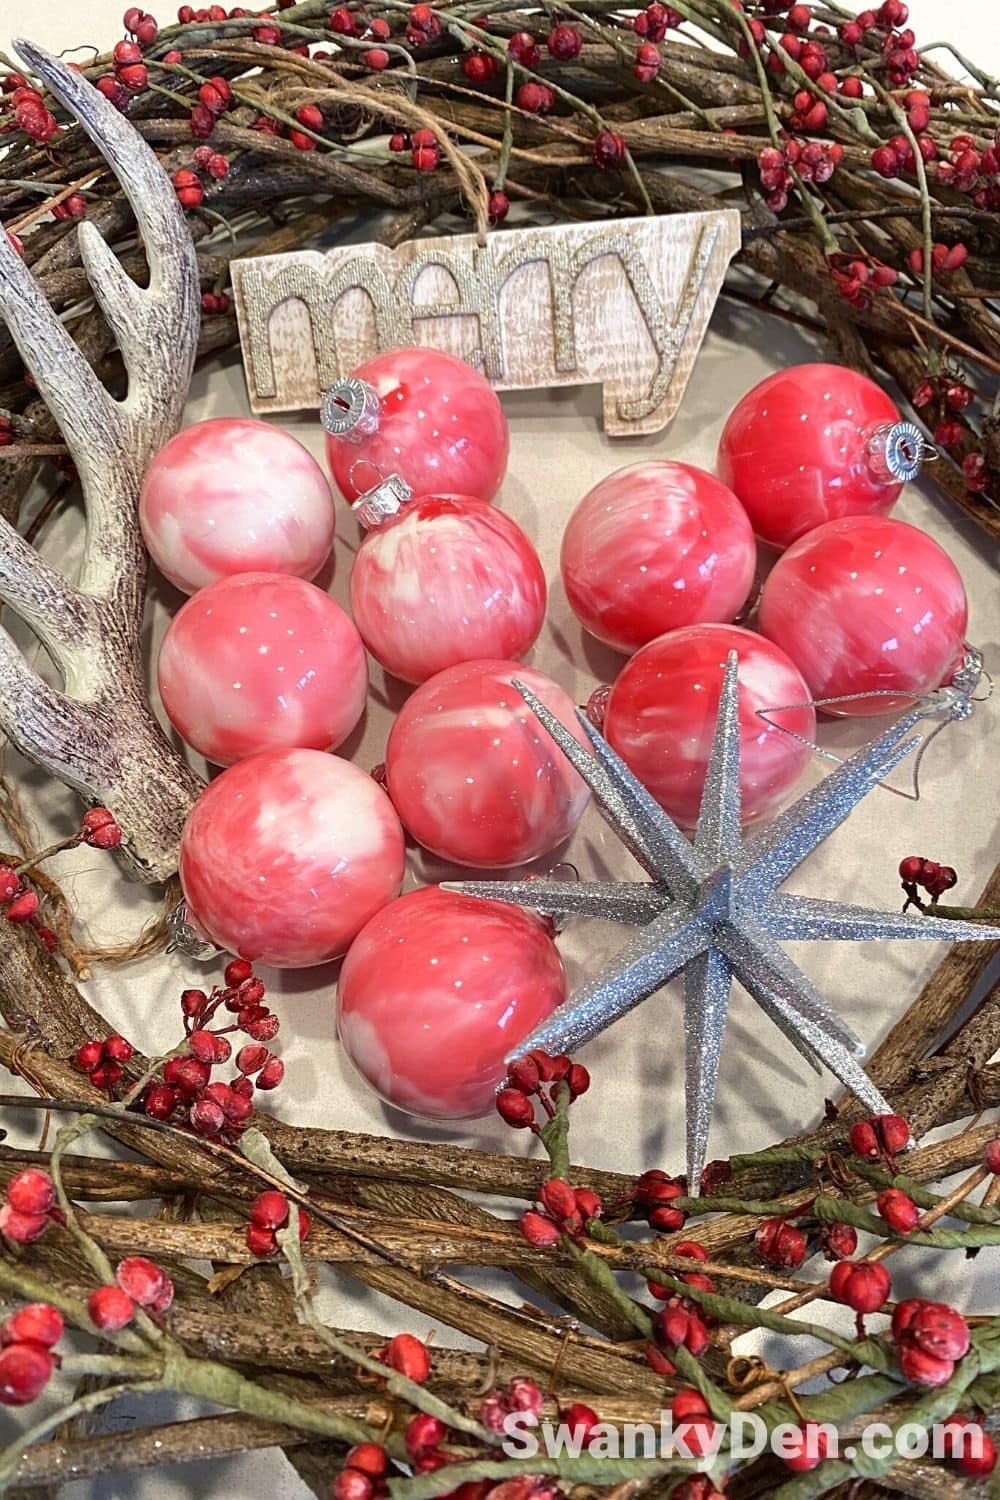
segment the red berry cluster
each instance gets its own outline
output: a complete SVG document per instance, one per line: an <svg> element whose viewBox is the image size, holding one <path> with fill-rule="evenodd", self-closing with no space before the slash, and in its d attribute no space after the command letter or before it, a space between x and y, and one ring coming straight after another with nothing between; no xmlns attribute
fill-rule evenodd
<svg viewBox="0 0 1000 1500"><path fill-rule="evenodd" d="M99 1089L114 1089L121 1080L123 1067L132 1057L133 1047L122 1035L114 1034L105 1039L88 1040L79 1047L74 1058L74 1064L82 1072L87 1074L92 1085Z"/></svg>
<svg viewBox="0 0 1000 1500"><path fill-rule="evenodd" d="M780 50L773 49L768 56L767 63L769 70L779 77L787 71L782 52L792 59L812 82L821 83L824 92L832 92L837 82L830 71L827 50L817 38L804 38L792 30L781 36L778 46ZM762 38L751 23L758 46L762 45Z"/></svg>
<svg viewBox="0 0 1000 1500"><path fill-rule="evenodd" d="M653 81L660 71L662 61L660 52L656 45L650 42L642 42L637 48L635 58L634 75L640 82L647 83Z"/></svg>
<svg viewBox="0 0 1000 1500"><path fill-rule="evenodd" d="M373 1496L383 1496L388 1493L386 1479L390 1459L384 1447L370 1441L353 1446L347 1453L344 1468L335 1478L331 1487L332 1500L372 1500Z"/></svg>
<svg viewBox="0 0 1000 1500"><path fill-rule="evenodd" d="M228 12L220 4L196 9L189 5L182 5L178 11L178 21L182 24L211 22L244 17L250 14L244 7L235 7Z"/></svg>
<svg viewBox="0 0 1000 1500"><path fill-rule="evenodd" d="M762 1220L755 1233L755 1246L764 1264L775 1269L792 1270L801 1266L806 1256L807 1242L805 1234L797 1227L781 1217Z"/></svg>
<svg viewBox="0 0 1000 1500"><path fill-rule="evenodd" d="M96 849L108 850L119 847L121 843L121 831L112 813L106 807L100 806L88 810L83 816L78 837L78 841Z"/></svg>
<svg viewBox="0 0 1000 1500"><path fill-rule="evenodd" d="M934 274L938 275L951 272L961 268L966 262L969 252L966 245L960 242L950 246L938 242L932 245L931 267ZM925 261L923 247L915 247L908 253L908 263L912 271L917 275L923 276Z"/></svg>
<svg viewBox="0 0 1000 1500"><path fill-rule="evenodd" d="M419 171L433 171L439 164L441 156L441 148L439 140L434 131L428 128L422 128L412 132L410 138L411 164Z"/></svg>
<svg viewBox="0 0 1000 1500"><path fill-rule="evenodd" d="M148 86L148 72L143 59L142 47L134 40L123 39L116 44L112 53L115 80L129 94L142 92Z"/></svg>
<svg viewBox="0 0 1000 1500"><path fill-rule="evenodd" d="M943 894L957 884L957 874L954 868L917 856L908 856L901 861L899 867L899 876L909 901L916 901L917 888L925 889L935 903Z"/></svg>
<svg viewBox="0 0 1000 1500"><path fill-rule="evenodd" d="M671 1375L678 1373L669 1355L683 1347L695 1358L700 1358L707 1350L709 1338L709 1325L698 1307L688 1298L674 1294L655 1316L653 1330L654 1341L646 1347L647 1362L658 1374Z"/></svg>
<svg viewBox="0 0 1000 1500"><path fill-rule="evenodd" d="M934 1387L944 1384L951 1378L956 1362L968 1352L970 1345L969 1327L961 1314L947 1305L917 1298L900 1302L893 1312L892 1332L902 1373L908 1381L918 1385Z"/></svg>
<svg viewBox="0 0 1000 1500"><path fill-rule="evenodd" d="M871 1161L885 1159L891 1170L895 1169L894 1156L907 1148L910 1138L910 1129L907 1121L898 1115L885 1114L870 1117L866 1120L855 1122L850 1129L849 1138L851 1148L859 1155Z"/></svg>
<svg viewBox="0 0 1000 1500"><path fill-rule="evenodd" d="M420 47L430 44L440 36L442 31L442 24L439 17L428 4L420 3L412 6L408 14L406 29L406 36L412 47Z"/></svg>
<svg viewBox="0 0 1000 1500"><path fill-rule="evenodd" d="M679 28L683 21L682 15L671 6L662 4L657 0L653 0L633 19L632 26L637 35L651 42L663 41L668 30Z"/></svg>
<svg viewBox="0 0 1000 1500"><path fill-rule="evenodd" d="M837 143L810 141L804 144L796 139L785 140L780 149L770 146L763 148L757 158L761 179L768 205L774 212L780 212L787 206L789 193L793 184L793 169L803 181L827 182L832 177L843 156L843 148Z"/></svg>
<svg viewBox="0 0 1000 1500"><path fill-rule="evenodd" d="M528 1243L536 1248L547 1248L557 1243L563 1233L575 1239L582 1239L585 1234L587 1221L602 1217L602 1204L599 1195L588 1188L574 1188L561 1178L551 1178L542 1184L538 1196L538 1208L529 1210L521 1217L521 1232Z"/></svg>
<svg viewBox="0 0 1000 1500"><path fill-rule="evenodd" d="M275 1190L269 1190L260 1194L251 1205L250 1220L246 1233L246 1245L256 1257L263 1259L276 1256L280 1249L276 1236L278 1230L284 1229L289 1223L292 1210L288 1199L281 1193ZM299 1241L305 1240L311 1227L309 1216L301 1209L297 1209Z"/></svg>
<svg viewBox="0 0 1000 1500"><path fill-rule="evenodd" d="M132 6L125 11L123 18L123 24L126 31L131 34L142 47L149 47L155 42L159 33L159 27L156 18L138 7Z"/></svg>
<svg viewBox="0 0 1000 1500"><path fill-rule="evenodd" d="M52 205L52 217L58 221L77 220L85 216L87 207L86 199L81 192L73 192L61 202Z"/></svg>
<svg viewBox="0 0 1000 1500"><path fill-rule="evenodd" d="M1000 207L1000 185L997 180L1000 175L1000 132L998 130L994 145L980 151L974 138L967 134L959 134L952 139L946 159L939 161L936 168L938 181L960 192L971 194L974 203L979 209L994 210Z"/></svg>
<svg viewBox="0 0 1000 1500"><path fill-rule="evenodd" d="M172 1304L175 1289L172 1281L160 1267L146 1257L134 1256L122 1260L115 1270L115 1284L98 1287L88 1298L88 1314L97 1328L103 1331L118 1331L133 1321L137 1305L155 1317L163 1316Z"/></svg>
<svg viewBox="0 0 1000 1500"><path fill-rule="evenodd" d="M202 293L201 304L203 312L210 315L222 315L228 313L230 306L230 299L228 293L209 290Z"/></svg>
<svg viewBox="0 0 1000 1500"><path fill-rule="evenodd" d="M58 1309L48 1303L33 1303L20 1309L0 1323L0 1403L9 1406L23 1406L32 1402L40 1395L60 1361L52 1351L64 1330L63 1318Z"/></svg>
<svg viewBox="0 0 1000 1500"><path fill-rule="evenodd" d="M4 98L4 106L13 109L13 128L21 130L33 140L39 143L46 143L56 134L59 128L56 118L47 107L41 94L18 75L9 75L19 79L15 87Z"/></svg>
<svg viewBox="0 0 1000 1500"><path fill-rule="evenodd" d="M232 1144L244 1133L252 1117L255 1088L266 1092L280 1085L285 1065L266 1046L278 1034L280 1022L263 1001L266 989L248 962L237 958L226 967L224 988L214 987L209 994L194 988L185 990L180 998L188 1050L165 1061L160 1076L149 1082L136 1106L154 1119L168 1121L182 1114L191 1130L203 1137ZM235 1055L236 1076L229 1082L212 1081L212 1069L229 1062L233 1049L227 1035L239 1031L251 1039ZM209 1024L223 1008L236 1018L227 1025L213 1030Z"/></svg>
<svg viewBox="0 0 1000 1500"><path fill-rule="evenodd" d="M871 305L872 296L898 283L899 276L896 270L877 261L839 253L828 257L828 263L834 285L839 294L854 307L864 309Z"/></svg>
<svg viewBox="0 0 1000 1500"><path fill-rule="evenodd" d="M686 1222L687 1212L675 1206L676 1199L686 1195L686 1185L681 1179L673 1177L659 1169L650 1169L641 1175L637 1181L632 1200L633 1215L637 1211L658 1233L672 1233L681 1229Z"/></svg>
<svg viewBox="0 0 1000 1500"><path fill-rule="evenodd" d="M191 133L196 139L207 139L213 132L217 121L233 104L232 90L227 80L221 76L213 76L201 85L198 92L198 101L192 108L189 125ZM225 171L218 175L225 176Z"/></svg>
<svg viewBox="0 0 1000 1500"><path fill-rule="evenodd" d="M684 1257L702 1263L709 1259L708 1253L703 1246L694 1241L684 1240L670 1246L670 1256ZM715 1292L715 1284L707 1275L699 1271L673 1273L685 1284L709 1293ZM653 1280L649 1280L646 1285L651 1295L659 1301L669 1301L674 1294L672 1290Z"/></svg>
<svg viewBox="0 0 1000 1500"><path fill-rule="evenodd" d="M55 934L40 922L38 915L40 902L38 894L13 866L0 862L0 906L6 919L16 924L30 923L40 939L50 951L55 951L57 944ZM121 842L121 832L112 814L106 807L91 808L84 816L77 833L64 841L48 853L82 844L104 850L116 848ZM0 447L6 445L0 432Z"/></svg>
<svg viewBox="0 0 1000 1500"><path fill-rule="evenodd" d="M487 1394L480 1407L480 1421L490 1432L503 1433L506 1419L516 1413L526 1414L537 1420L541 1414L544 1402L543 1393L535 1381L523 1376L513 1377L505 1392L497 1389Z"/></svg>
<svg viewBox="0 0 1000 1500"><path fill-rule="evenodd" d="M43 1234L50 1220L63 1221L62 1212L56 1206L55 1186L49 1174L40 1168L26 1168L12 1177L7 1185L6 1199L0 1207L0 1231L9 1241L22 1244L31 1243Z"/></svg>
<svg viewBox="0 0 1000 1500"><path fill-rule="evenodd" d="M228 173L230 164L225 156L215 151L207 145L203 145L196 148L193 154L193 159L196 167L205 172L215 180L222 180Z"/></svg>
<svg viewBox="0 0 1000 1500"><path fill-rule="evenodd" d="M590 1085L590 1077L587 1069L563 1054L551 1056L538 1048L511 1063L506 1079L496 1097L496 1107L503 1120L515 1128L529 1128L538 1134L539 1127L535 1118L534 1100L538 1100L549 1119L555 1114L554 1102L560 1085L565 1082L571 1101L586 1092ZM544 1085L552 1085L547 1094Z"/></svg>

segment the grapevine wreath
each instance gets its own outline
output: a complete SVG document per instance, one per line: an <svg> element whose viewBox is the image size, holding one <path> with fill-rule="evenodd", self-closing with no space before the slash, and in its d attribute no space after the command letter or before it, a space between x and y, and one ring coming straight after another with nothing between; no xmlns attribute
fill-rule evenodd
<svg viewBox="0 0 1000 1500"><path fill-rule="evenodd" d="M37 850L12 782L0 804L9 847L0 864L0 1062L36 1093L3 1096L3 1110L48 1119L36 1150L2 1146L0 1402L34 1407L0 1456L0 1488L54 1489L64 1481L277 1447L318 1496L546 1500L564 1495L938 1497L989 1494L1000 1400L1000 1317L965 1315L954 1269L1000 1242L998 989L984 986L992 942L953 947L866 1064L868 1103L843 1094L811 1131L682 1175L678 1159L632 1177L573 1163L571 1125L588 1106L588 1068L559 1047L534 1046L488 1083L488 1101L511 1132L511 1154L283 1124L263 1107L282 1080L278 1013L262 964L209 948L205 984L178 994L177 1047L150 1058L92 1008L81 989L93 964L157 952L165 924L117 954L86 949L53 871L66 848L114 852L176 910L176 843L199 783L153 722L137 665L145 563L135 500L179 422L191 365L237 343L228 276L233 258L292 250L376 208L378 240L392 247L423 232L737 208L743 229L737 271L724 293L826 337L837 377L893 382L907 410L893 417L937 452L931 475L956 508L996 539L1000 452L993 400L1000 355L996 292L1000 82L943 43L921 48L900 0L857 14L838 5L703 0L622 10L600 0L532 7L305 1L265 12L184 6L170 25L132 6L115 52L66 67L28 44L1 65L0 596L43 639L66 682L60 693L32 674L6 635L0 649L0 720L13 741L91 804L69 837ZM675 844L614 726L626 689L590 706L590 729L547 699L531 668L502 678L520 725L533 713L538 754L566 753L649 873L668 861L677 892L703 876L684 860L737 848L739 757L727 759L726 705L737 701L734 643L702 811L694 846ZM960 875L932 859L906 854L900 865L909 928L988 937L1000 909L1000 872L970 905L944 904ZM553 922L529 915L546 904L522 887L517 907L454 891L410 893L363 929L372 953L397 938L403 903L478 903L482 931L533 945L533 983L551 961ZM317 1307L317 1287L347 1276L395 1299L403 1328L372 1335L332 1327ZM81 480L95 547L75 588L32 547ZM383 774L349 783L346 795L403 812L393 770L426 692L486 692L459 663L424 681L414 691ZM116 1400L167 1391L197 1398L209 1414L102 1434L91 1420ZM846 1447L873 1421L943 1436L936 1451ZM564 1426L562 1451L516 1456L503 1443L513 1417ZM632 1457L613 1435L667 1412L682 1442ZM624 922L665 923L664 883L616 889ZM783 1442L740 1457L727 1438L734 1412L755 1413ZM778 584L817 533L793 539L760 605L765 637L780 635ZM619 644L586 601L583 552L565 564L567 589L586 628ZM897 1266L928 1255L938 1270L924 1297L897 1291ZM955 719L968 713L979 676L974 652L944 701ZM476 1350L405 1331L407 1308L475 1341ZM895 752L884 737L878 754L833 773L831 785L882 772ZM489 492L447 518L490 532ZM237 783L245 751L220 738L209 748ZM557 916L612 898L578 881ZM509 1282L503 1297L460 1273L489 1266ZM626 666L634 693L640 658L672 637L653 633ZM939 681L908 688L916 724ZM765 1358L732 1347L749 1331L768 1336ZM345 966L358 993L369 953L354 949ZM125 1148L109 1159L87 1153L96 1132ZM157 354L167 348L175 377L157 389ZM532 554L505 534L530 587ZM307 609L289 594L285 577L274 609ZM771 854L793 836L779 814ZM21 514L40 479L46 504ZM784 752L809 746L810 722Z"/></svg>

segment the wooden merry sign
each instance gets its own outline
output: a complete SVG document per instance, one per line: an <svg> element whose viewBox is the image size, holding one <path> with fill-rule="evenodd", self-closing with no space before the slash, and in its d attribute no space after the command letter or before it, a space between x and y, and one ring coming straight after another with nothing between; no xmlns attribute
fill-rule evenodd
<svg viewBox="0 0 1000 1500"><path fill-rule="evenodd" d="M319 407L323 391L381 349L425 343L467 359L498 389L522 389L602 383L606 432L615 436L656 432L672 418L679 404L728 265L740 242L740 220L735 210L490 233L484 246L471 235L411 241L394 250L373 243L234 261L232 277L251 407L256 414Z"/></svg>

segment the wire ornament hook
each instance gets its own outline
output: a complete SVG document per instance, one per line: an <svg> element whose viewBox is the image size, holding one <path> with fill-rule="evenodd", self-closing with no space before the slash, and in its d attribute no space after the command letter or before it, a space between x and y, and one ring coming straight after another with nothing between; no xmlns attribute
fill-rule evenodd
<svg viewBox="0 0 1000 1500"><path fill-rule="evenodd" d="M950 683L927 693L908 693L895 689L877 689L755 710L756 714L770 727L805 746L821 758L837 765L843 764L843 758L775 720L770 716L810 707L817 709L845 703L884 698L912 700L913 705L924 703L927 709L921 717L931 718L941 716L941 721L921 742L912 761L912 791L907 791L880 780L876 786L903 799L917 802L921 801L920 774L923 759L929 746L947 725L972 717L975 703L987 701L992 696L994 685L993 677L986 671L982 652L965 642L965 654ZM976 690L984 679L988 690L977 697Z"/></svg>

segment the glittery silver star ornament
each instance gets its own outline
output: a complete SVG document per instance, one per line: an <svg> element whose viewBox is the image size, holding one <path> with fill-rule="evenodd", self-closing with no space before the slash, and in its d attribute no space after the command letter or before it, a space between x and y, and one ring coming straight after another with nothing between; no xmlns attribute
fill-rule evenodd
<svg viewBox="0 0 1000 1500"><path fill-rule="evenodd" d="M852 904L781 894L777 888L893 768L925 740L910 730L933 711L963 718L964 708L944 693L938 701L915 708L861 748L758 833L744 839L741 827L737 655L728 657L698 821L692 844L582 713L576 714L591 747L587 749L524 685L516 684L526 702L589 786L599 811L651 878L648 882L489 881L453 883L447 888L553 913L596 916L641 928L624 947L519 1046L517 1056L537 1047L552 1053L573 1052L683 971L686 1054L687 1162L689 1188L696 1193L705 1161L731 986L734 977L814 1068L823 1063L870 1111L889 1112L891 1108L856 1060L865 1048L779 945L781 940L858 941L898 938L932 940L989 941L1000 939L1000 928L909 914L876 911Z"/></svg>

